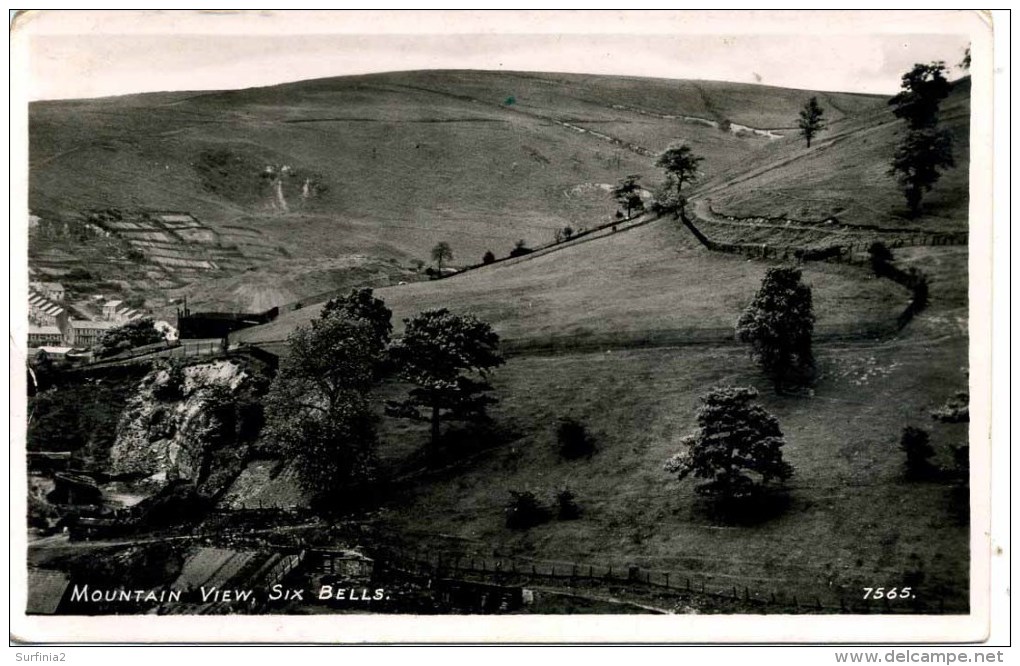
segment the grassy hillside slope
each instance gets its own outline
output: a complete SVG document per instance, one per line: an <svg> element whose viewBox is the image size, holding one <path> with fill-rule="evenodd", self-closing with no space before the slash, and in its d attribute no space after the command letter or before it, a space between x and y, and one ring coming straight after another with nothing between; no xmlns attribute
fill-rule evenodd
<svg viewBox="0 0 1020 666"><path fill-rule="evenodd" d="M801 137L792 134L772 143L741 169L724 173L712 173L695 189L694 198L709 200L716 212L741 217L763 216L807 220L822 220L833 216L846 223L893 227L897 225L942 230L966 230L968 221L970 90L970 79L966 78L955 83L949 97L943 102L940 115L942 125L952 133L956 167L948 170L930 193L925 193L923 215L917 219L906 219L907 212L902 190L888 171L896 144L904 131L903 122L895 118L885 103L854 117L834 122L807 149ZM827 116L832 111L822 103Z"/></svg>
<svg viewBox="0 0 1020 666"><path fill-rule="evenodd" d="M584 186L612 182L630 172L651 176L651 158L567 128L553 121L640 127L642 146L657 153L673 139L685 138L706 156L708 171L717 172L744 161L769 140L743 140L714 128L643 114L641 110L700 117L716 122L725 118L757 126L789 125L807 92L747 85L606 77L478 72L411 72L317 80L264 88L217 93L137 95L120 98L33 103L30 110L31 167L30 204L39 213L72 214L89 207L139 207L189 210L214 226L237 222L255 229L296 256L354 253L424 258L437 237L451 241L457 262L474 263L487 248L502 255L519 237L534 243L547 240L555 228L606 219L616 208L605 192ZM881 100L868 96L830 95L849 114L860 114ZM291 167L282 187L289 212L283 212L264 167ZM307 179L313 184L310 196L301 197ZM621 107L641 101L639 109Z"/></svg>
<svg viewBox="0 0 1020 666"><path fill-rule="evenodd" d="M710 253L672 219L661 219L647 225L515 263L492 265L439 281L422 282L379 289L377 293L393 311L397 335L403 329L401 320L429 307L447 307L456 312L474 314L491 323L502 337L518 340L551 336L660 331L672 329L732 329L740 312L756 292L767 265ZM888 281L862 278L859 272L832 265L812 264L804 266L805 280L812 285L819 329L852 328L875 322L890 322L905 305L906 291ZM318 315L319 307L309 307L282 315L270 324L241 331L234 335L239 342L283 341L293 329Z"/></svg>

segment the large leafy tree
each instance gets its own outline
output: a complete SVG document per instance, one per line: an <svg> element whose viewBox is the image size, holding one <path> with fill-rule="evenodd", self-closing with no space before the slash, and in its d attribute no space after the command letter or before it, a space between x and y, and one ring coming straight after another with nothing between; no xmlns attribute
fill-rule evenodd
<svg viewBox="0 0 1020 666"><path fill-rule="evenodd" d="M484 417L486 407L496 400L486 393L492 389L486 379L488 372L504 362L498 350L499 338L490 325L472 316L459 316L441 308L427 310L405 321L405 335L391 347L391 355L403 377L415 385L405 401L388 401L387 413L394 416L430 423L430 443L434 449L439 442L441 422L445 420L475 420Z"/></svg>
<svg viewBox="0 0 1020 666"><path fill-rule="evenodd" d="M325 497L334 497L348 489L371 480L374 466L375 452L374 418L368 400L379 350L376 335L369 320L351 318L339 309L329 309L307 327L297 328L289 338L289 352L282 362L265 401L267 425L271 434L280 445L284 454L295 459L303 488Z"/></svg>
<svg viewBox="0 0 1020 666"><path fill-rule="evenodd" d="M917 64L901 78L901 92L889 100L895 116L905 121L906 129L895 151L889 173L896 177L903 189L911 215L915 216L920 213L923 193L931 190L943 171L954 166L952 154L952 136L948 131L938 128L940 103L950 94L951 86L945 76L946 64L940 61L926 64Z"/></svg>
<svg viewBox="0 0 1020 666"><path fill-rule="evenodd" d="M375 343L381 353L389 343L392 330L392 312L381 299L374 297L372 288L358 288L352 290L348 295L335 298L327 302L323 308L320 317L327 320L334 313L351 319L364 321L371 329Z"/></svg>
<svg viewBox="0 0 1020 666"><path fill-rule="evenodd" d="M823 110L819 104L816 97L812 96L800 112L800 116L798 121L798 125L801 134L806 140L807 147L810 148L812 138L825 128L825 123L823 119Z"/></svg>
<svg viewBox="0 0 1020 666"><path fill-rule="evenodd" d="M683 183L696 181L698 174L698 165L704 159L695 155L689 146L678 143L673 143L658 158L655 165L665 170L668 176L675 182L677 198L681 197Z"/></svg>
<svg viewBox="0 0 1020 666"><path fill-rule="evenodd" d="M104 332L97 342L96 353L98 357L108 357L138 347L166 340L164 334L157 330L151 318L141 318Z"/></svg>
<svg viewBox="0 0 1020 666"><path fill-rule="evenodd" d="M629 175L620 181L612 191L613 197L621 207L625 209L627 218L630 218L632 210L641 210L643 203L640 194L640 187L638 183L640 175Z"/></svg>
<svg viewBox="0 0 1020 666"><path fill-rule="evenodd" d="M738 320L736 331L741 340L751 344L754 355L767 373L773 377L777 390L781 389L783 380L794 371L808 369L813 365L812 342L814 319L811 288L801 282L801 270L789 267L774 267L768 269L758 292Z"/></svg>
<svg viewBox="0 0 1020 666"><path fill-rule="evenodd" d="M704 480L694 489L697 493L725 500L740 500L754 497L771 483L784 481L792 475L793 468L783 460L782 451L785 441L776 418L753 401L759 394L751 387L717 387L701 398L702 405L697 414L698 432L683 438L682 450L666 461L665 471L677 474L681 481L690 476Z"/></svg>

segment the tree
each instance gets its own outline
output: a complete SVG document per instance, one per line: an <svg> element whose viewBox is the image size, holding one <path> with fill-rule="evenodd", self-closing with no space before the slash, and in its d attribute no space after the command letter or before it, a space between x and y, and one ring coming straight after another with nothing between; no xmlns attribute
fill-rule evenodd
<svg viewBox="0 0 1020 666"><path fill-rule="evenodd" d="M697 179L698 173L698 164L704 159L694 155L690 147L679 143L674 143L659 157L655 164L658 167L662 168L674 179L677 197L681 197L682 187L685 182L691 182Z"/></svg>
<svg viewBox="0 0 1020 666"><path fill-rule="evenodd" d="M372 288L355 288L348 295L335 298L327 302L320 313L320 319L324 320L329 319L335 314L341 317L364 321L372 332L379 354L381 354L389 343L392 330L392 312L381 299L374 297Z"/></svg>
<svg viewBox="0 0 1020 666"><path fill-rule="evenodd" d="M681 481L690 476L706 480L694 489L699 494L711 496L724 501L749 499L757 495L773 481L785 481L793 474L792 467L782 459L782 451L785 441L776 418L753 401L759 395L753 387L717 387L701 398L702 405L697 414L698 433L683 438L683 450L668 459L665 465L666 471L677 474Z"/></svg>
<svg viewBox="0 0 1020 666"><path fill-rule="evenodd" d="M514 248L510 251L509 256L512 257L517 257L529 254L533 252L532 248L527 248L525 239L520 239L515 242Z"/></svg>
<svg viewBox="0 0 1020 666"><path fill-rule="evenodd" d="M487 373L504 362L498 350L499 338L490 325L472 316L458 316L442 308L427 310L405 321L405 335L391 347L391 355L403 377L417 386L410 391L407 401L388 401L386 410L389 415L429 423L431 427L430 443L434 450L438 445L441 422L445 420L471 421L484 418L486 407L496 400L485 393L492 389L486 380Z"/></svg>
<svg viewBox="0 0 1020 666"><path fill-rule="evenodd" d="M773 377L777 391L781 389L783 379L792 371L810 368L813 364L812 339L814 320L811 288L801 282L801 271L795 268L773 267L767 271L760 288L752 302L744 311L738 321L736 331L742 341L751 343L754 355L759 361L765 371Z"/></svg>
<svg viewBox="0 0 1020 666"><path fill-rule="evenodd" d="M444 260L451 260L453 256L452 250L449 244L445 241L441 241L434 246L431 252L432 259L437 262L437 267L440 274L442 273L442 268Z"/></svg>
<svg viewBox="0 0 1020 666"><path fill-rule="evenodd" d="M104 332L100 337L97 344L96 353L98 357L108 357L137 347L155 343L165 341L164 335L155 328L154 321L150 318L142 318Z"/></svg>
<svg viewBox="0 0 1020 666"><path fill-rule="evenodd" d="M676 178L667 174L665 181L658 186L653 193L653 197L652 210L659 214L673 214L678 216L681 212L683 207L683 198L678 194L678 190L676 186ZM622 214L617 213L622 219Z"/></svg>
<svg viewBox="0 0 1020 666"><path fill-rule="evenodd" d="M889 100L895 116L906 123L907 129L895 151L889 172L896 177L903 189L911 215L916 217L920 212L923 193L931 190L943 171L954 166L952 154L952 135L938 127L940 103L950 94L951 86L945 77L946 67L943 61L926 64L917 64L901 78L901 92Z"/></svg>
<svg viewBox="0 0 1020 666"><path fill-rule="evenodd" d="M519 491L509 490L510 498L504 509L506 526L513 529L526 529L549 520L549 511L539 503L538 499L532 491Z"/></svg>
<svg viewBox="0 0 1020 666"><path fill-rule="evenodd" d="M939 61L926 64L918 63L908 72L901 77L901 91L889 100L888 104L893 107L893 114L906 122L909 129L914 130L937 125L940 102L947 97L951 89L951 85L945 77L946 67L944 62Z"/></svg>
<svg viewBox="0 0 1020 666"><path fill-rule="evenodd" d="M905 462L906 473L909 478L918 479L925 478L931 475L935 469L930 460L936 452L929 442L929 433L923 429L907 425L902 431L900 447L904 452L906 457Z"/></svg>
<svg viewBox="0 0 1020 666"><path fill-rule="evenodd" d="M583 423L571 417L562 417L559 422L557 429L557 440L559 454L566 459L575 459L585 456L591 457L594 450L594 442Z"/></svg>
<svg viewBox="0 0 1020 666"><path fill-rule="evenodd" d="M965 51L962 61L959 63L959 67L964 70L970 70L971 66L971 48L972 47L968 46Z"/></svg>
<svg viewBox="0 0 1020 666"><path fill-rule="evenodd" d="M621 207L626 209L626 217L630 218L632 210L639 210L644 207L640 194L640 187L637 182L640 177L639 175L629 175L620 181L612 191L613 197Z"/></svg>
<svg viewBox="0 0 1020 666"><path fill-rule="evenodd" d="M487 250L483 256L482 261L483 264L487 265L495 262L496 259L495 256L491 250Z"/></svg>
<svg viewBox="0 0 1020 666"><path fill-rule="evenodd" d="M805 137L808 149L810 147L812 138L825 128L825 123L822 117L823 111L818 102L816 97L812 96L800 112L800 117L798 124L801 135Z"/></svg>
<svg viewBox="0 0 1020 666"><path fill-rule="evenodd" d="M272 436L281 445L284 454L295 459L302 487L326 497L336 497L342 492L371 480L374 472L375 448L374 419L366 396L372 385L379 346L371 321L349 317L339 307L324 311L310 326L297 328L288 339L289 353L282 362L265 401L267 425Z"/></svg>
<svg viewBox="0 0 1020 666"><path fill-rule="evenodd" d="M941 176L941 172L956 165L952 153L952 137L947 131L931 128L925 128L907 132L896 149L889 173L895 176L903 189L911 216L917 216L920 212L924 192L930 192Z"/></svg>

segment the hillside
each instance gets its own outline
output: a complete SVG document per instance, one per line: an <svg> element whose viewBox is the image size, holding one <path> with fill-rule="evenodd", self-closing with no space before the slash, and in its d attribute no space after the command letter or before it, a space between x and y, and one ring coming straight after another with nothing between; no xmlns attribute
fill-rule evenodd
<svg viewBox="0 0 1020 666"><path fill-rule="evenodd" d="M242 237L279 255L250 256L256 271L212 273L179 291L219 307L260 307L273 300L302 300L302 307L230 338L285 353L287 335L319 314L322 298L306 298L333 287L370 285L393 311L396 336L402 319L432 306L477 315L491 323L506 343L507 363L494 372L493 432L466 434L445 467L421 465L427 425L380 417L380 457L386 470L402 472L382 507L366 519L382 536L452 558L509 558L524 567L529 562L642 568L693 577L720 591L747 587L756 594L791 593L830 604L859 596L862 586L899 586L916 579L927 609L967 610L969 532L966 491L945 478L907 481L898 437L907 424L930 429L937 465L950 465L950 447L967 442L967 424L934 422L931 413L967 384L967 241L893 247L895 265L923 270L931 286L929 307L902 328L896 326L911 294L892 280L875 278L868 265L795 260L795 254L760 260L708 250L677 220L652 216L536 254L428 282L410 268L438 239L451 242L455 265L475 264L487 248L502 258L519 237L536 246L548 242L559 226L591 227L611 219L615 207L604 187L631 172L655 184L654 153L680 138L705 157L703 179L691 191L692 211L732 216L819 220L835 216L843 223L966 231L966 125L969 84L958 83L942 115L956 135L958 167L936 186L921 220L900 220L901 196L885 172L898 130L883 97L818 94L832 125L808 151L790 127L810 92L730 84L569 75L468 72L410 72L312 81L244 91L46 104L33 107L33 206L60 214L95 205L187 209L243 254ZM755 386L763 406L777 417L787 442L784 455L794 468L789 501L755 525L715 521L691 489L663 471L663 464L695 426L700 396L721 384ZM733 326L771 264L798 264L812 290L816 323L814 382L796 392L779 394L733 335ZM504 509L510 490L532 490L547 506L565 485L575 492L582 516L518 531L506 528ZM232 506L273 496L300 501L288 467L260 459L227 495ZM555 452L556 419L569 415L587 424L598 449L591 458L564 462ZM726 221L726 242L767 245L773 237L813 239L827 231ZM377 400L404 396L409 387L391 377L377 388Z"/></svg>
<svg viewBox="0 0 1020 666"><path fill-rule="evenodd" d="M507 446L472 438L460 464L412 479L374 520L382 531L449 558L504 558L519 566L639 567L698 580L719 591L745 587L760 598L797 588L802 596L834 604L878 580L923 579L927 607L966 608L968 527L960 492L948 483L912 483L904 480L897 438L906 424L930 429L939 465L950 465L949 448L967 440L966 425L933 423L930 413L967 384L966 246L896 248L897 265L922 269L930 278L932 303L898 334L889 329L909 298L902 286L874 278L866 267L812 261L801 265L816 311L817 379L804 394L778 396L730 332L770 262L708 251L674 220L665 218L590 240L574 241L553 252L475 270L446 279L376 289L393 311L397 335L403 318L427 307L444 307L490 320L513 354L492 376L499 403L491 413ZM720 216L837 217L842 223L939 230L966 230L966 83L957 84L943 115L957 137L958 168L937 185L924 218L907 222L899 218L900 194L884 174L897 131L884 100L854 98L853 115L832 114L830 128L809 152L790 131L780 138L728 134L708 124L673 120L706 156L704 180L693 191L694 207L717 209ZM767 409L778 417L787 442L785 456L795 469L789 504L756 525L720 525L690 489L663 472L662 464L695 425L699 397L719 383L756 386ZM584 77L558 77L575 91L574 124L616 135L640 145L654 145L667 102L648 93L641 121L610 122L587 104ZM507 530L503 515L510 490L532 490L547 506L563 486L573 490L583 513L578 521L551 521L526 531ZM591 460L563 461L555 452L556 420L567 414L587 424L598 448ZM428 435L422 426L383 418L381 454L394 464L413 457ZM288 332L317 315L318 307L306 307L235 337L281 350ZM723 241L770 243L770 229L730 222ZM776 229L771 233L785 242L826 233ZM719 114L733 122L777 121L727 110ZM409 387L393 381L380 388L380 397L397 398ZM787 206L796 197L811 199L794 209ZM605 86L599 93L611 101L615 89ZM884 338L871 335L884 322Z"/></svg>
<svg viewBox="0 0 1020 666"><path fill-rule="evenodd" d="M789 136L771 143L768 148L738 170L712 174L696 187L694 197L709 201L716 212L739 217L770 217L800 220L822 220L833 217L844 223L863 225L923 227L934 230L967 230L969 172L970 78L954 82L950 96L943 102L940 113L941 125L952 133L955 168L947 170L931 192L925 194L922 216L915 220L906 219L906 206L902 192L888 170L895 146L903 130L903 122L896 119L884 103L855 117L837 120L818 136L810 149L799 136ZM821 100L827 116L831 110Z"/></svg>
<svg viewBox="0 0 1020 666"><path fill-rule="evenodd" d="M740 84L570 75L443 71L393 73L307 81L265 88L211 93L164 93L101 99L33 103L30 107L30 208L45 218L73 218L92 208L188 211L215 232L222 246L240 255L229 263L252 265L284 279L306 260L359 255L410 265L413 260L429 261L428 251L440 238L452 244L455 265L476 263L487 249L503 256L519 238L533 245L550 241L555 230L569 225L578 230L610 219L616 209L607 188L627 173L643 174L649 187L659 180L650 156L681 138L705 156L705 173L730 172L767 148L773 139L718 129L722 121L767 128L790 127L807 92ZM839 116L856 117L883 102L874 96L825 94ZM189 290L189 298L231 303L230 291L211 293L208 288ZM344 285L325 275L299 297Z"/></svg>
<svg viewBox="0 0 1020 666"><path fill-rule="evenodd" d="M688 331L695 335L706 329L721 331L721 337L731 339L733 324L758 287L767 265L731 256L719 256L701 248L692 235L670 219L659 219L645 226L586 242L577 242L551 254L485 267L446 279L378 289L377 293L394 312L395 335L403 329L402 319L429 307L446 307L458 313L473 314L493 324L502 337L517 341L542 340L551 336L580 338L609 333L635 338L661 331ZM864 279L853 271L827 264L805 265L805 281L813 286L819 330L864 330L870 323L887 324L904 307L907 292L886 280ZM310 306L283 314L271 324L238 331L232 339L251 343L284 341L291 330L318 315L319 307Z"/></svg>

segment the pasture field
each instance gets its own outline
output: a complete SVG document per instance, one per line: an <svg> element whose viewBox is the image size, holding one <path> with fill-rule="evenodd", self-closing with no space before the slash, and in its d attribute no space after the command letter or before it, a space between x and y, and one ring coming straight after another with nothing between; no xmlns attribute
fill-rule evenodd
<svg viewBox="0 0 1020 666"><path fill-rule="evenodd" d="M741 257L712 254L697 243L693 236L672 219L660 219L642 227L566 247L555 252L517 262L484 267L439 281L421 282L379 289L376 294L393 310L396 333L403 329L401 320L429 307L446 307L457 313L473 314L491 323L502 337L517 340L553 335L581 335L614 331L633 332L679 329L731 329L760 284L767 266ZM891 321L906 304L907 292L892 282L870 278L864 270L828 264L805 264L804 279L813 287L818 326L825 330L860 327L871 323ZM283 314L270 324L238 332L233 339L250 342L285 340L291 330L318 315L318 306Z"/></svg>
<svg viewBox="0 0 1020 666"><path fill-rule="evenodd" d="M940 464L950 465L948 446L967 442L967 424L936 424L928 414L957 390L966 390L965 339L922 342L908 337L891 342L832 345L818 348L818 377L811 396L777 396L741 347L654 349L513 358L493 375L500 404L492 413L497 423L515 433L511 443L484 450L486 441L475 441L480 450L452 468L424 476L378 513L378 525L419 548L452 557L488 558L613 568L621 572L631 565L707 583L708 589L749 588L760 595L792 594L834 606L840 598L859 599L863 587L904 586L921 578L918 593L931 604L944 597L947 608L967 607L969 534L967 494L949 482L905 481L898 434L906 424L930 429ZM699 397L712 385L751 385L759 388L761 403L778 418L787 442L783 456L795 467L787 508L753 525L724 524L710 516L688 482L679 483L662 469L664 461L677 450L680 439L694 429ZM510 490L531 490L548 506L563 486L573 491L583 514L576 521L553 520L525 531L510 530L503 523ZM556 419L569 415L585 423L595 437L597 452L589 459L564 461L555 450ZM402 458L428 438L424 428L384 420L384 451Z"/></svg>

